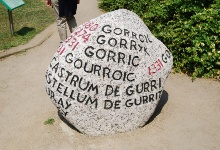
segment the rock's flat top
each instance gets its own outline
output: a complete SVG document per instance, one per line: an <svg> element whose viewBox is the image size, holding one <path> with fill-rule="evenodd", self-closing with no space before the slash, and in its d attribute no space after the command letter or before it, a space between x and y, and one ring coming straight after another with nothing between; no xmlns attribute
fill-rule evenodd
<svg viewBox="0 0 220 150"><path fill-rule="evenodd" d="M123 9L104 14L81 25L67 39L60 47L55 54L51 62L46 75L47 84L46 85L47 92L56 106L67 120L81 132L91 135L111 134L121 132L129 131L143 126L153 113L159 101L162 94L164 84L171 69L172 65L172 55L165 45L153 36L151 32L138 16L133 12Z"/></svg>

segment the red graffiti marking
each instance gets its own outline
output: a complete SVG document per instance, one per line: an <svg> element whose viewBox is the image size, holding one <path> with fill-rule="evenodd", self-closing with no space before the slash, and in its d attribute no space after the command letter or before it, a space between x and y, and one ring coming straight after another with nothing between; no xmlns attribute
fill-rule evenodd
<svg viewBox="0 0 220 150"><path fill-rule="evenodd" d="M163 65L160 59L158 57L158 59L155 63L148 67L149 75L152 75L156 73L162 69Z"/></svg>
<svg viewBox="0 0 220 150"><path fill-rule="evenodd" d="M91 35L91 32L95 31L98 27L99 25L92 22L88 22L79 27L73 32L75 33L72 33L70 37L68 37L65 41L60 47L57 52L60 56L66 49L67 48L63 46L67 43L67 46L71 48L73 50L75 50L78 45L79 45L81 39L84 43L88 41Z"/></svg>

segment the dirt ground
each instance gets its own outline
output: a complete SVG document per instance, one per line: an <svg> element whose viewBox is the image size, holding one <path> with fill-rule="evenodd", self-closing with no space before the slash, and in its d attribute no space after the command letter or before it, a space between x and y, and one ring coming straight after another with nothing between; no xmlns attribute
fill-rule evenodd
<svg viewBox="0 0 220 150"><path fill-rule="evenodd" d="M59 46L59 40L57 31L55 27L54 33L45 41L40 45L29 50L0 60L0 150L149 150L216 150L220 149L220 82L209 79L197 79L192 83L191 78L181 74L169 74L161 100L155 113L147 124L142 128L132 131L108 136L94 137L82 134L68 126L58 115L57 110L47 95L44 86L45 79L44 75L53 55ZM78 13L76 17L79 23L82 23L101 14L97 7L97 0L83 0L78 9ZM44 121L50 118L54 118L56 122L52 125L44 125Z"/></svg>

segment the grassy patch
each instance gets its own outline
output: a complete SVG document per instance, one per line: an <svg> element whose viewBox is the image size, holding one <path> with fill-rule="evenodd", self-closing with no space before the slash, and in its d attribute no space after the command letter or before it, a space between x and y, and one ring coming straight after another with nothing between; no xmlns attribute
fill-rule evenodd
<svg viewBox="0 0 220 150"><path fill-rule="evenodd" d="M56 121L52 118L50 118L44 122L44 125L51 125Z"/></svg>
<svg viewBox="0 0 220 150"><path fill-rule="evenodd" d="M39 33L52 23L56 20L55 19L52 8L47 6L46 7L45 0L24 0L25 4L25 5L22 6L13 10L12 11L14 26L14 34L12 37L11 35L8 16L8 12L6 7L1 3L0 4L0 21L1 19L0 26L0 50L3 50L23 44L27 43L30 39L32 39L35 35Z"/></svg>

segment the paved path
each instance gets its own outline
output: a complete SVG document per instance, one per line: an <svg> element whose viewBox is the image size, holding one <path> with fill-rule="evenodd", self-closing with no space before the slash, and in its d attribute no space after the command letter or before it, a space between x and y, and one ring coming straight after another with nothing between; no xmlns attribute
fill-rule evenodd
<svg viewBox="0 0 220 150"><path fill-rule="evenodd" d="M55 24L53 24L29 43L29 45L22 46L15 48L9 51L17 52L23 49L29 49L28 51L10 56L0 60L0 150L149 150L163 149L166 150L184 150L188 149L203 150L215 150L220 149L220 82L211 80L199 79L192 83L190 78L184 75L176 74L171 74L167 80L163 97L157 110L152 119L147 125L140 129L125 133L102 137L91 137L81 134L67 126L58 116L57 111L44 90L45 72L53 55L59 46L59 39ZM103 13L97 9L97 0L81 0L76 17L79 25ZM56 122L52 125L46 125L42 124L49 118L54 118ZM3 56L8 53L0 53ZM48 35L52 35L47 39Z"/></svg>

